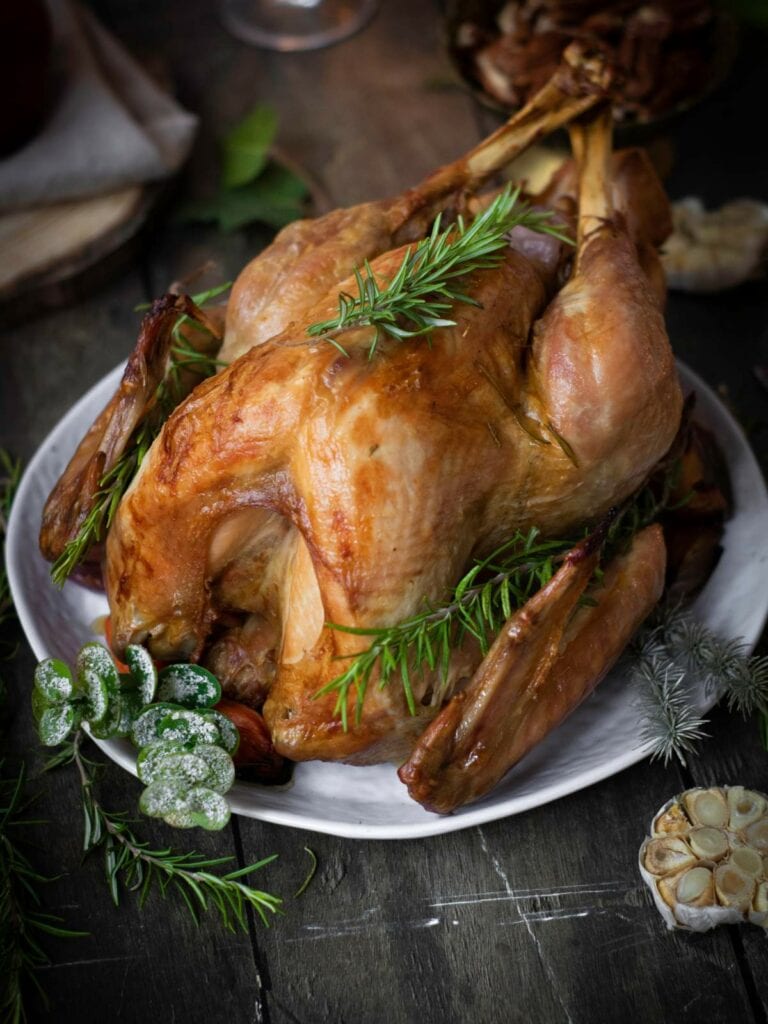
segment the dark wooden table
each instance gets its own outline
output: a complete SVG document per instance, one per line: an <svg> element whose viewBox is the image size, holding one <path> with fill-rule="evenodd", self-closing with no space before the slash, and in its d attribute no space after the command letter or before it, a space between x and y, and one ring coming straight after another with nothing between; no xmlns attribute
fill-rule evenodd
<svg viewBox="0 0 768 1024"><path fill-rule="evenodd" d="M227 934L212 917L198 930L175 902L152 899L141 913L130 894L118 910L111 904L98 857L82 863L79 789L71 769L32 782L38 814L50 823L37 831L36 864L60 878L44 890L47 906L91 937L45 944L53 964L41 974L55 1021L165 1021L294 1024L316 1022L613 1022L765 1022L768 1009L768 944L758 928L723 928L705 935L668 934L637 874L636 852L652 813L668 796L691 784L738 783L768 789L768 755L760 746L754 725L715 712L709 740L687 770L644 762L590 789L520 816L446 836L411 842L357 842L237 819L222 834L172 834L148 821L137 826L151 840L249 861L277 851L280 860L263 872L262 886L286 895L285 914L268 932L256 923L247 934ZM274 105L281 116L280 144L322 182L336 205L395 192L472 144L489 125L488 116L460 89L449 87L437 9L426 0L384 0L380 14L362 34L330 50L291 56L261 52L236 42L220 27L215 3L198 0L100 0L94 5L102 19L143 61L166 66L183 103L201 114L202 127L192 161L165 213L156 217L137 257L110 283L79 303L7 330L2 340L2 443L26 460L76 398L128 353L136 331L134 307L210 257L218 261L222 280L231 278L268 238L256 228L227 236L173 222L178 194L200 195L215 169L215 138L259 100ZM765 40L749 33L728 86L672 128L665 144L674 159L667 183L672 197L696 193L712 204L745 194L768 200L768 183L754 141L768 85ZM730 401L765 456L767 396L752 375L753 364L768 362L766 286L756 283L716 297L670 297L669 326L675 350ZM35 661L24 642L6 673L13 699L12 750L25 755L33 773L43 760L32 731L28 697ZM114 809L134 808L139 789L132 777L110 764L100 785L103 802ZM291 899L309 867L304 845L317 853L319 872L303 897Z"/></svg>

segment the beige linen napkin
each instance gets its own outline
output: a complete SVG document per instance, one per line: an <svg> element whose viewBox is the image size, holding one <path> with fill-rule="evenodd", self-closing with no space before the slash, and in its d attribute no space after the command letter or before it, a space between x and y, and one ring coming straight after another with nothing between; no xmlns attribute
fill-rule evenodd
<svg viewBox="0 0 768 1024"><path fill-rule="evenodd" d="M40 134L19 151L0 161L0 212L95 195L132 184L160 180L175 172L189 153L198 120L160 90L114 38L87 11L66 0L50 0L59 86L52 110Z"/></svg>

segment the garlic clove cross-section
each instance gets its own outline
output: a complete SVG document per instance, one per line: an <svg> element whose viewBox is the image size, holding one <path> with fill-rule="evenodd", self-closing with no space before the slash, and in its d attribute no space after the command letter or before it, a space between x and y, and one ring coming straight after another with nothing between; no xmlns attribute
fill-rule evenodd
<svg viewBox="0 0 768 1024"><path fill-rule="evenodd" d="M668 927L704 931L721 924L749 921L768 930L768 799L765 795L741 786L691 789L664 805L653 818L650 837L645 839L639 851L639 869Z"/></svg>

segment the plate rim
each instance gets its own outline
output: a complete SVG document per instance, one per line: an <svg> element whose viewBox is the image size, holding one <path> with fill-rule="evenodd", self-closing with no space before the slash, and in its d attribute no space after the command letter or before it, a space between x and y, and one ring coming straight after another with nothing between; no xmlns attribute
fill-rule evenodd
<svg viewBox="0 0 768 1024"><path fill-rule="evenodd" d="M531 793L507 798L506 802L470 804L453 815L436 815L426 811L424 822L375 824L331 819L306 813L251 805L256 784L236 783L227 796L233 812L257 820L352 839L404 840L425 838L465 829L516 815L587 788L620 772L644 759L650 752L650 744L646 743L630 749L591 768ZM28 493L33 486L39 467L50 458L50 450L61 436L66 437L68 424L79 417L84 408L96 405L96 397L117 384L125 364L121 363L91 386L57 422L42 441L23 473L9 518L5 553L9 585L23 632L35 656L39 659L54 655L41 635L24 591L20 567L23 556L20 524ZM730 441L736 443L757 488L757 497L768 517L768 489L757 459L741 426L713 389L694 371L678 359L677 365L684 386L701 394L715 408ZM135 759L128 741L102 740L91 737L110 759L135 776ZM743 637L750 652L762 633L768 614L768 595L766 591L753 635Z"/></svg>

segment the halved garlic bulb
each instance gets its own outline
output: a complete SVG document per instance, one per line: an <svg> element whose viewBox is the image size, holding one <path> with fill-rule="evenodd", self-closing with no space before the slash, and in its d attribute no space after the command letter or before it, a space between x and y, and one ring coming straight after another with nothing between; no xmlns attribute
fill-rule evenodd
<svg viewBox="0 0 768 1024"><path fill-rule="evenodd" d="M668 927L683 927L703 932L719 924L749 921L768 929L768 799L764 794L739 786L692 789L665 804L654 816L651 835L642 844L639 855L640 870Z"/></svg>
<svg viewBox="0 0 768 1024"><path fill-rule="evenodd" d="M764 872L763 861L759 853L754 848L747 846L734 849L730 859L730 863L743 873L754 878L761 878Z"/></svg>

